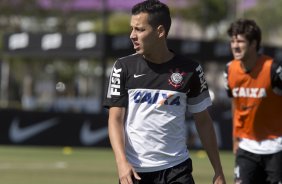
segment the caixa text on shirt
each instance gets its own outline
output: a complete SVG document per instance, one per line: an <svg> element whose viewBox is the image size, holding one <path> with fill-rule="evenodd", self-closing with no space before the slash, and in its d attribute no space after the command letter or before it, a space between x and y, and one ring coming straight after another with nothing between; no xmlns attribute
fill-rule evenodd
<svg viewBox="0 0 282 184"><path fill-rule="evenodd" d="M265 88L247 88L241 87L237 87L233 89L232 90L232 95L235 97L240 97L257 98L262 98L267 96Z"/></svg>
<svg viewBox="0 0 282 184"><path fill-rule="evenodd" d="M110 81L111 79L110 91L111 89L111 95L120 95L120 85L121 83L120 78L120 74L122 70L120 67L120 69L116 69L114 66L112 73Z"/></svg>
<svg viewBox="0 0 282 184"><path fill-rule="evenodd" d="M137 103L143 103L154 104L158 104L159 106L166 105L174 105L179 106L180 104L180 96L170 93L151 92L148 91L139 91L135 93L134 98L134 102Z"/></svg>

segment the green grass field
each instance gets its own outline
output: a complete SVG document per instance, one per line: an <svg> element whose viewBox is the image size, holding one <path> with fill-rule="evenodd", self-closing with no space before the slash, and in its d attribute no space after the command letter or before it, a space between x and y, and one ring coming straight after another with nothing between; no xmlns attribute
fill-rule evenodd
<svg viewBox="0 0 282 184"><path fill-rule="evenodd" d="M113 153L110 149L86 148L56 147L38 147L0 146L0 181L4 184L116 184L118 183L115 163ZM213 172L205 153L202 151L191 151L193 162L194 171L193 173L196 184L207 184L211 183ZM227 181L227 183L232 183L233 171L233 162L234 158L231 152L221 151L221 157L223 166Z"/></svg>

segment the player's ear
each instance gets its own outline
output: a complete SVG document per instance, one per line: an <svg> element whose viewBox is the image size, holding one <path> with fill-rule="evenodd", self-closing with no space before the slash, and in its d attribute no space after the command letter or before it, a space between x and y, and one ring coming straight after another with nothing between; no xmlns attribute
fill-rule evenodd
<svg viewBox="0 0 282 184"><path fill-rule="evenodd" d="M252 40L254 41L251 41L250 45L251 43L251 47L252 47L256 50L257 45L257 41L256 40Z"/></svg>
<svg viewBox="0 0 282 184"><path fill-rule="evenodd" d="M164 37L166 36L166 32L164 26L163 25L159 25L157 28L157 33L158 31L159 38Z"/></svg>

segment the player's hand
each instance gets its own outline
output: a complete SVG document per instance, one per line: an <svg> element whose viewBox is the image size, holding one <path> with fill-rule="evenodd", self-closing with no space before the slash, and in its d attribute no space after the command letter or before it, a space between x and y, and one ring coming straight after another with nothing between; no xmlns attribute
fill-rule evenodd
<svg viewBox="0 0 282 184"><path fill-rule="evenodd" d="M213 180L213 184L226 184L225 178L223 174L219 174L221 175L215 175Z"/></svg>
<svg viewBox="0 0 282 184"><path fill-rule="evenodd" d="M122 163L118 165L118 169L119 179L121 184L133 184L134 182L133 183L133 178L137 180L141 180L140 176L135 171L133 167L127 162L123 162L125 163Z"/></svg>
<svg viewBox="0 0 282 184"><path fill-rule="evenodd" d="M233 142L233 153L236 154L238 150L239 146L239 140L238 139L234 139Z"/></svg>

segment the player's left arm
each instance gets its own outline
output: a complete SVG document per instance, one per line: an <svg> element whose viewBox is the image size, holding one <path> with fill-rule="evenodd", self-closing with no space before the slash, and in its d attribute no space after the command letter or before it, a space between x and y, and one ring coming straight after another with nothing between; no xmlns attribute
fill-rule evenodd
<svg viewBox="0 0 282 184"><path fill-rule="evenodd" d="M195 71L190 79L190 83L188 84L190 87L187 94L187 103L188 109L193 115L198 133L202 143L207 153L214 170L215 174L213 180L213 184L225 184L225 180L223 172L219 155L215 132L212 120L207 109L212 103L210 97L208 89L208 85L205 77L204 72L200 64L195 63L194 68L195 66Z"/></svg>
<svg viewBox="0 0 282 184"><path fill-rule="evenodd" d="M207 109L198 113L194 113L193 115L198 133L202 143L208 155L210 161L214 170L215 174L213 181L214 184L225 184L225 178L223 172L219 154L218 149L218 145L216 139L215 131L214 129L212 120Z"/></svg>
<svg viewBox="0 0 282 184"><path fill-rule="evenodd" d="M271 68L271 80L272 88L274 92L275 93L279 95L282 95L282 61L278 61L274 60L272 65Z"/></svg>

